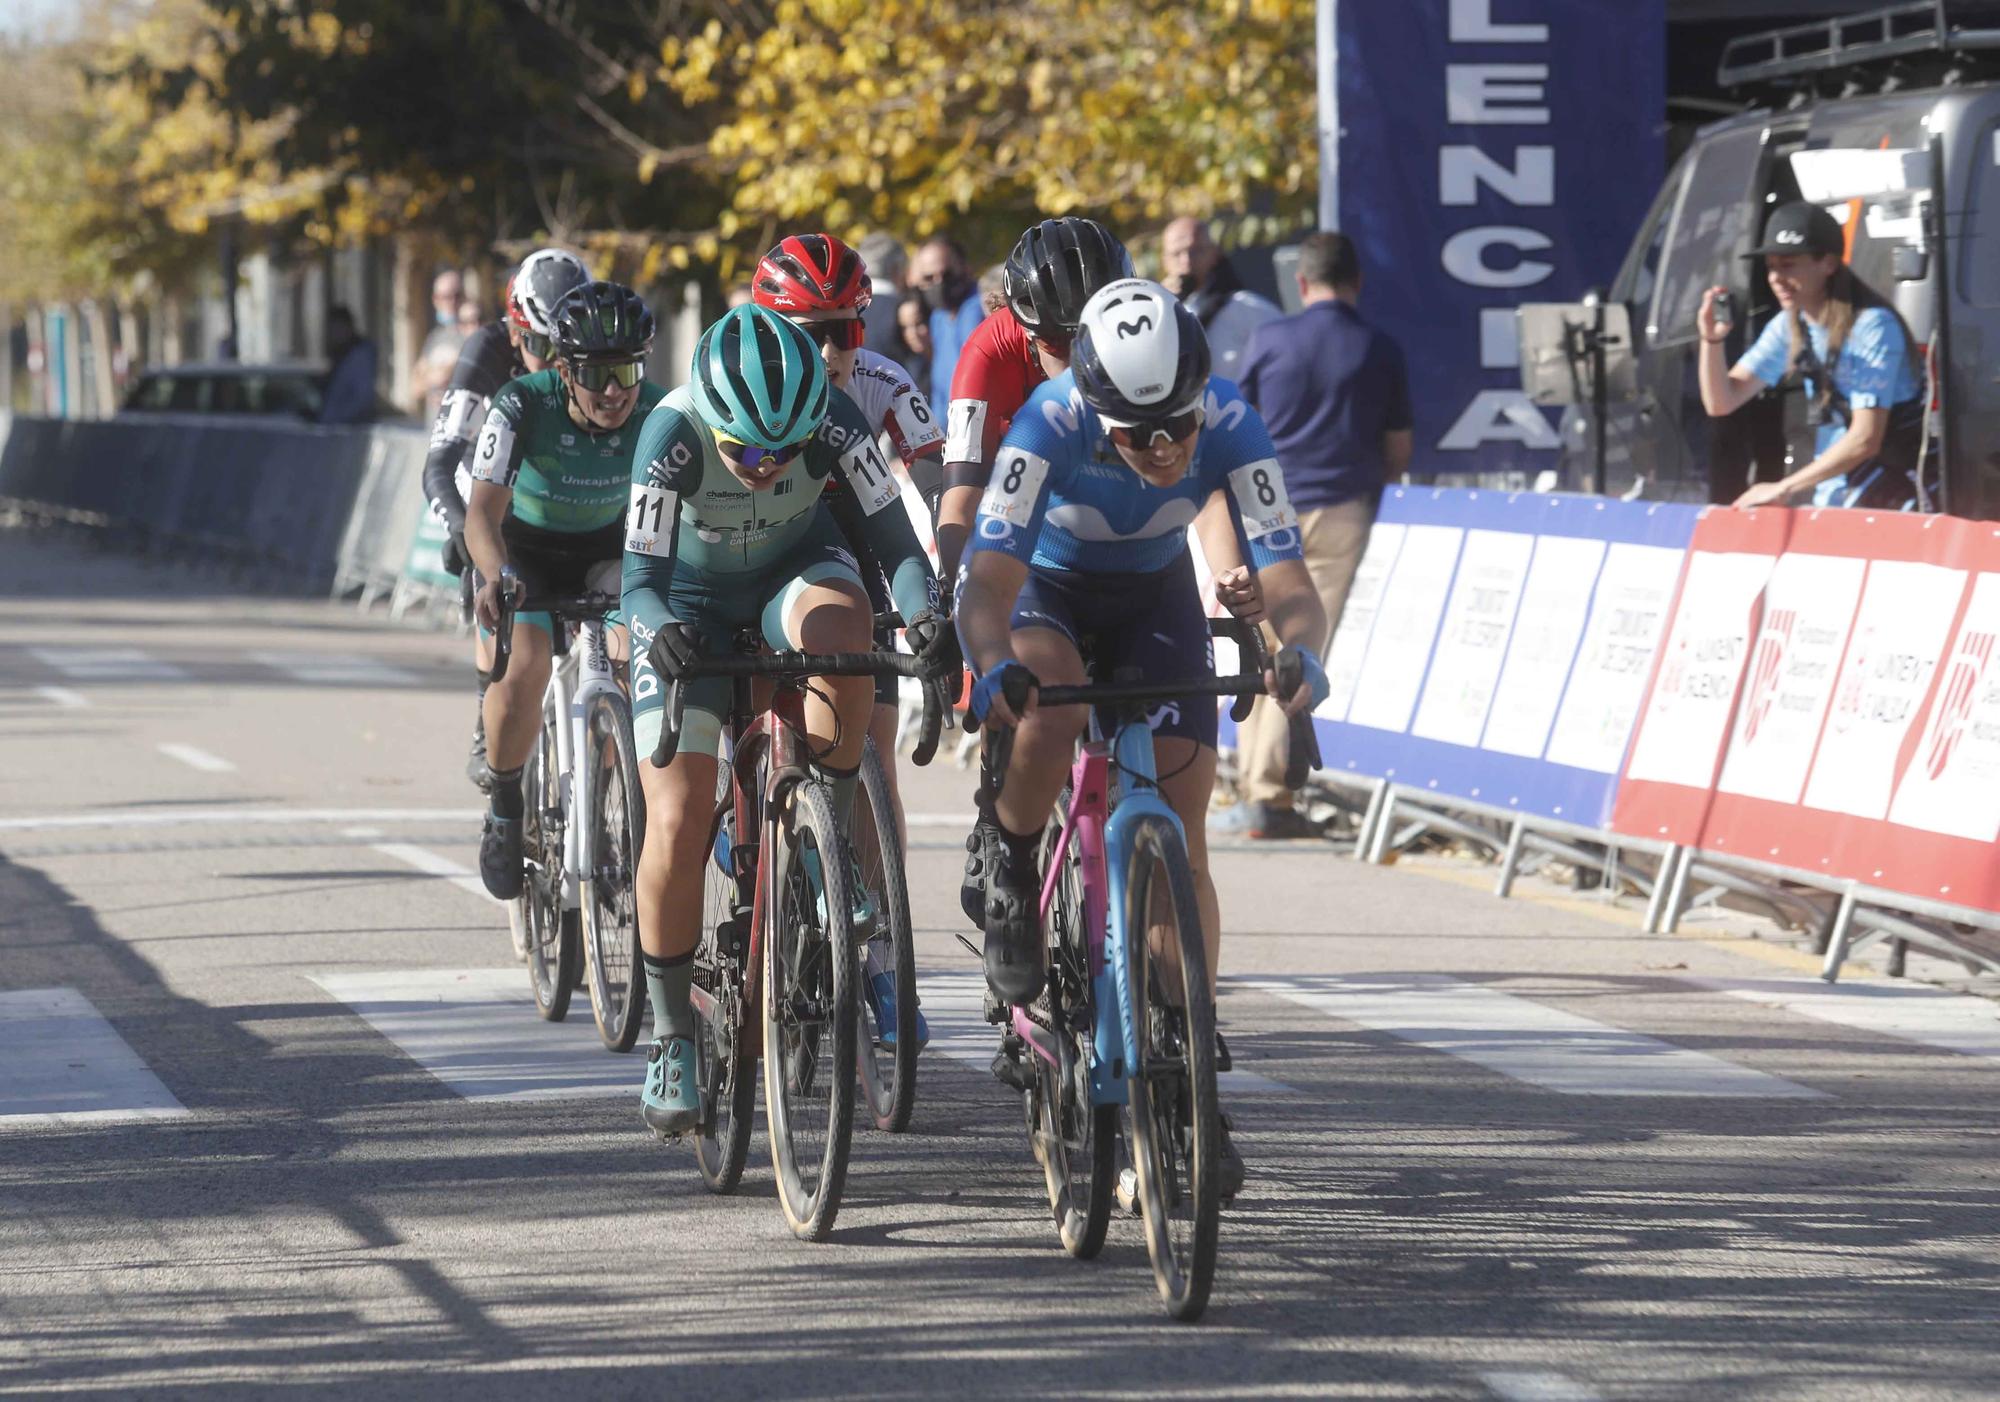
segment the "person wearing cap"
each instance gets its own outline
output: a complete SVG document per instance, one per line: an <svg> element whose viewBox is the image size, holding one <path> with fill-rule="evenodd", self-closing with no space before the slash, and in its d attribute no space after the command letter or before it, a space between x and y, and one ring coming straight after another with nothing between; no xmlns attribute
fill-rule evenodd
<svg viewBox="0 0 2000 1402"><path fill-rule="evenodd" d="M1789 503L1809 493L1814 505L1899 508L1915 500L1914 470L1922 437L1922 390L1908 329L1895 309L1846 265L1844 228L1824 209L1807 202L1791 202L1771 212L1761 244L1746 256L1761 259L1778 310L1734 368L1726 368L1722 346L1729 329L1714 313L1721 286L1706 291L1697 318L1700 390L1704 407L1713 418L1732 414L1765 389L1802 379L1809 401L1808 421L1815 426L1815 456L1777 481L1752 483L1732 504L1740 508Z"/></svg>

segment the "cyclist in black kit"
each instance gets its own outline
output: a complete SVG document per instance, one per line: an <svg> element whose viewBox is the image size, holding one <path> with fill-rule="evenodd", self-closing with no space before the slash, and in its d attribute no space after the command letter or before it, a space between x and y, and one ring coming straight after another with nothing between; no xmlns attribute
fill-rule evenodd
<svg viewBox="0 0 2000 1402"><path fill-rule="evenodd" d="M421 482L434 514L448 527L449 537L441 552L444 569L463 578L471 563L464 537L470 476L464 465L494 394L512 379L549 368L553 354L554 309L566 293L591 279L581 260L565 250L546 248L529 255L509 283L506 318L483 325L464 343L433 428ZM475 730L467 775L482 791L488 788L483 711ZM482 671L491 664L489 645L475 635L475 660Z"/></svg>

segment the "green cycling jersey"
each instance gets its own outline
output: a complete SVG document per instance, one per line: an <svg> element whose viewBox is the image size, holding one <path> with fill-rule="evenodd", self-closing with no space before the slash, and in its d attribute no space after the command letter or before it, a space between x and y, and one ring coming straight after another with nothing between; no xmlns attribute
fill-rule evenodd
<svg viewBox="0 0 2000 1402"><path fill-rule="evenodd" d="M641 382L632 416L620 430L593 433L582 428L569 415L567 394L558 372L552 368L509 381L494 397L472 458L472 478L512 489L511 514L526 525L566 534L600 530L620 520L634 472L635 448L643 436L641 422L662 400L665 392L650 382Z"/></svg>

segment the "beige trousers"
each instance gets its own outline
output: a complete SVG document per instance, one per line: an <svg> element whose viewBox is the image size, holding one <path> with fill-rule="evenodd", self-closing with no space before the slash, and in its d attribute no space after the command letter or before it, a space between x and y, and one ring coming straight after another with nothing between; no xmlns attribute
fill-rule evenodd
<svg viewBox="0 0 2000 1402"><path fill-rule="evenodd" d="M1300 513L1303 558L1325 612L1328 630L1318 649L1323 660L1365 548L1374 517L1373 497L1365 497ZM1260 697L1238 733L1238 769L1243 798L1275 808L1291 808L1294 796L1283 786L1288 746L1288 722L1282 710L1267 697Z"/></svg>

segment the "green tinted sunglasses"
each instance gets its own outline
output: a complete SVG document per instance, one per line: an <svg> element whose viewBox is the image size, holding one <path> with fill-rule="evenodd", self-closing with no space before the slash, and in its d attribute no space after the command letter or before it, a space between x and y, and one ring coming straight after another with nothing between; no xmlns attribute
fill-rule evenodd
<svg viewBox="0 0 2000 1402"><path fill-rule="evenodd" d="M591 392L600 392L608 388L613 381L625 388L636 386L644 377L645 363L642 359L624 362L571 364L571 372L577 386Z"/></svg>

